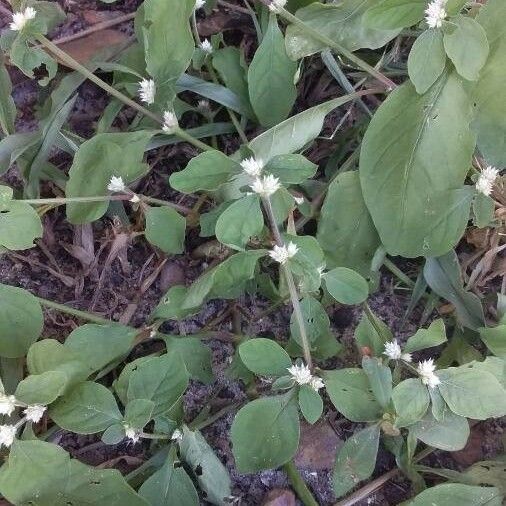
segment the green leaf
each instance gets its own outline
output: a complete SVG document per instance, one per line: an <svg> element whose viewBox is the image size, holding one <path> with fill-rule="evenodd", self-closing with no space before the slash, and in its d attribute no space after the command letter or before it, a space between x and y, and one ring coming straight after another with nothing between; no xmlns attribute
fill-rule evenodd
<svg viewBox="0 0 506 506"><path fill-rule="evenodd" d="M473 81L477 80L481 70L486 63L489 52L489 45L485 31L480 24L469 16L459 15L451 18L451 29L445 32L444 37L444 47L448 56L452 61L458 73L466 79Z"/></svg>
<svg viewBox="0 0 506 506"><path fill-rule="evenodd" d="M409 506L428 506L450 504L457 504L460 506L501 506L502 502L502 496L497 488L472 486L463 484L454 484L449 483L445 484L441 484L425 490L409 502Z"/></svg>
<svg viewBox="0 0 506 506"><path fill-rule="evenodd" d="M93 491L93 503L111 506L149 506L147 502L138 495L126 482L119 471L110 469L106 470L93 468L73 459L60 446L36 440L16 440L12 446L7 465L2 466L0 473L0 487L5 498L13 504L30 504L34 506L83 505L90 502L90 491Z"/></svg>
<svg viewBox="0 0 506 506"><path fill-rule="evenodd" d="M128 401L127 395L128 385L132 372L136 370L140 364L144 362L148 362L154 358L151 356L144 356L133 360L132 362L127 363L121 372L119 376L113 383L113 389L123 405L127 405Z"/></svg>
<svg viewBox="0 0 506 506"><path fill-rule="evenodd" d="M333 478L334 492L337 498L341 497L351 490L361 481L370 477L373 472L375 467L378 448L380 431L378 425L374 425L361 430L346 440L344 444L338 452L333 474Z"/></svg>
<svg viewBox="0 0 506 506"><path fill-rule="evenodd" d="M326 115L338 107L351 101L354 97L346 94L345 96L328 101L308 109L298 114L291 117L259 135L250 141L249 146L257 159L261 159L266 163L277 155L282 155L292 153L300 150L317 137L323 127L323 123Z"/></svg>
<svg viewBox="0 0 506 506"><path fill-rule="evenodd" d="M323 401L318 392L308 385L303 385L299 387L298 400L300 409L304 417L308 423L313 424L317 422L323 413Z"/></svg>
<svg viewBox="0 0 506 506"><path fill-rule="evenodd" d="M437 258L428 258L424 267L423 273L428 284L435 293L451 302L454 306L457 314L458 321L464 326L475 330L484 325L484 315L482 305L480 299L474 294L465 290L463 284L460 265L456 253L453 250L445 255Z"/></svg>
<svg viewBox="0 0 506 506"><path fill-rule="evenodd" d="M187 68L189 64L195 48L189 20L195 5L194 0L146 0L143 4L144 17L142 29L147 71L154 78L156 83L168 88L168 92L163 98L170 103L176 94L175 87L176 81Z"/></svg>
<svg viewBox="0 0 506 506"><path fill-rule="evenodd" d="M222 243L234 249L243 250L249 241L251 237L259 235L264 227L264 219L260 205L260 201L258 195L254 194L243 197L231 204L220 216L217 221L215 231L217 239Z"/></svg>
<svg viewBox="0 0 506 506"><path fill-rule="evenodd" d="M145 234L148 241L159 248L166 253L179 254L184 252L184 245L186 225L186 219L171 207L150 207L145 211L146 227Z"/></svg>
<svg viewBox="0 0 506 506"><path fill-rule="evenodd" d="M364 356L362 363L363 370L367 376L374 396L380 405L384 408L386 408L390 401L392 394L392 376L390 368L382 364L378 358L371 358Z"/></svg>
<svg viewBox="0 0 506 506"><path fill-rule="evenodd" d="M330 320L322 304L316 299L310 296L306 296L301 300L300 305L306 333L310 343L314 343L322 336L330 333ZM302 346L302 339L298 322L295 313L293 311L290 322L290 332L292 337L298 344Z"/></svg>
<svg viewBox="0 0 506 506"><path fill-rule="evenodd" d="M1 185L0 186L0 213L2 213L8 210L10 204L13 198L13 189L7 186Z"/></svg>
<svg viewBox="0 0 506 506"><path fill-rule="evenodd" d="M346 0L339 4L324 4L315 2L304 8L297 11L296 15L307 25L321 34L352 51L362 48L376 49L383 46L397 35L400 30L378 30L367 26L364 21L364 13L375 4L377 0L368 0L362 1L358 4L355 0ZM288 55L295 60L305 57L327 48L321 41L312 38L301 28L294 25L289 25L286 35L286 44Z"/></svg>
<svg viewBox="0 0 506 506"><path fill-rule="evenodd" d="M193 470L195 481L199 483L199 487L205 494L206 500L211 503L220 506L224 506L228 503L228 499L231 495L231 481L227 470L199 431L192 432L187 427L183 427L183 438L179 445L180 447L181 459Z"/></svg>
<svg viewBox="0 0 506 506"><path fill-rule="evenodd" d="M363 198L358 171L350 171L338 175L331 183L321 210L318 226L317 239L325 254L327 264L330 268L340 266L352 269L364 276L369 275L373 256L380 243L379 238Z"/></svg>
<svg viewBox="0 0 506 506"><path fill-rule="evenodd" d="M485 30L490 47L489 57L485 65L481 70L480 77L474 89L473 98L475 105L476 118L473 125L478 135L477 143L480 151L488 163L497 167L502 167L506 165L506 102L502 97L506 75L506 35L503 21L506 15L506 4L501 0L489 0L481 9L476 19Z"/></svg>
<svg viewBox="0 0 506 506"><path fill-rule="evenodd" d="M82 144L76 154L69 175L69 179L66 189L66 197L102 196L108 193L107 186L112 176L122 177L126 185L143 175L146 171L146 166L142 162L145 150L154 132L144 131L115 133L105 133L96 135ZM71 203L67 205L67 219L74 224L79 224L91 222L101 217L107 210L108 202L94 202L90 203Z"/></svg>
<svg viewBox="0 0 506 506"><path fill-rule="evenodd" d="M382 413L381 407L373 395L369 381L365 372L357 368L349 368L331 371L325 371L323 377L328 394L335 408L340 412L348 419L355 422L375 421L381 417Z"/></svg>
<svg viewBox="0 0 506 506"><path fill-rule="evenodd" d="M360 161L360 174L364 198L381 239L388 253L408 257L441 255L449 251L460 239L467 225L469 209L473 192L470 188L461 189L468 171L475 145L474 136L470 133L471 105L461 79L454 73L444 73L428 92L420 97L411 83L406 83L394 91L375 113L363 140Z"/></svg>
<svg viewBox="0 0 506 506"><path fill-rule="evenodd" d="M195 313L195 308L185 309L182 307L188 292L188 287L177 285L170 288L162 298L158 306L156 307L152 316L153 319L174 320L183 320L187 317Z"/></svg>
<svg viewBox="0 0 506 506"><path fill-rule="evenodd" d="M42 237L43 232L40 217L31 205L13 200L7 204L7 209L0 213L0 245L10 250L23 250L31 248L35 245L34 240Z"/></svg>
<svg viewBox="0 0 506 506"><path fill-rule="evenodd" d="M415 40L408 57L408 70L409 76L418 93L423 94L434 84L444 71L446 64L446 54L443 42L443 34L441 30L434 29L430 29L425 31Z"/></svg>
<svg viewBox="0 0 506 506"><path fill-rule="evenodd" d="M318 166L299 154L275 155L264 168L264 172L269 173L278 178L282 184L288 185L291 184L299 184L304 182L315 175Z"/></svg>
<svg viewBox="0 0 506 506"><path fill-rule="evenodd" d="M200 504L198 494L191 479L179 462L170 453L163 466L148 478L141 486L139 490L139 495L145 499L152 506L172 506L177 504L179 506L197 506Z"/></svg>
<svg viewBox="0 0 506 506"><path fill-rule="evenodd" d="M133 399L126 404L125 409L124 422L130 427L140 430L142 430L153 417L155 405L153 401L146 399Z"/></svg>
<svg viewBox="0 0 506 506"><path fill-rule="evenodd" d="M12 86L9 74L5 66L3 56L0 56L0 128L6 136L15 132L14 123L17 113L14 101L11 95L12 91Z"/></svg>
<svg viewBox="0 0 506 506"><path fill-rule="evenodd" d="M457 451L463 449L467 442L470 432L469 425L467 419L453 413L446 407L440 420L436 420L430 412L427 412L422 420L410 427L410 431L417 439L430 446L446 451Z"/></svg>
<svg viewBox="0 0 506 506"><path fill-rule="evenodd" d="M43 328L43 316L41 306L35 297L27 291L23 289L6 285L0 284L0 356L10 358L16 358L24 356L32 344L38 339Z"/></svg>
<svg viewBox="0 0 506 506"><path fill-rule="evenodd" d="M369 292L369 287L367 281L359 274L353 270L343 267L337 267L323 275L328 292L335 300L343 304L353 305L362 303L367 299Z"/></svg>
<svg viewBox="0 0 506 506"><path fill-rule="evenodd" d="M274 469L289 461L295 454L298 448L300 427L297 405L292 392L282 396L259 398L245 405L237 414L232 425L231 432L232 448L237 468L240 473L252 473L268 469Z"/></svg>
<svg viewBox="0 0 506 506"><path fill-rule="evenodd" d="M21 381L16 388L15 397L22 402L32 405L36 404L47 405L51 403L64 393L67 381L67 377L62 371L48 371L37 375L30 375Z"/></svg>
<svg viewBox="0 0 506 506"><path fill-rule="evenodd" d="M506 493L506 462L503 455L494 460L487 460L475 463L463 473L466 480L470 480L471 484L482 485L490 485L496 487L504 494Z"/></svg>
<svg viewBox="0 0 506 506"><path fill-rule="evenodd" d="M192 158L184 170L172 174L169 179L169 183L174 189L183 193L192 193L202 190L217 190L220 186L228 181L235 171L240 171L241 168L239 164L219 151L207 151L193 158Z"/></svg>
<svg viewBox="0 0 506 506"><path fill-rule="evenodd" d="M62 428L81 434L92 434L103 431L115 423L118 423L123 418L119 410L115 399L113 395L107 388L100 384L88 381L80 384L70 391L57 401L50 407L49 413L54 422Z"/></svg>
<svg viewBox="0 0 506 506"><path fill-rule="evenodd" d="M127 393L128 401L135 399L147 399L152 400L155 404L154 416L162 414L170 410L183 394L188 386L188 373L179 353L174 352L163 355L138 364L137 368L130 373Z"/></svg>
<svg viewBox="0 0 506 506"><path fill-rule="evenodd" d="M281 346L271 339L261 338L253 338L241 344L238 349L241 360L248 369L258 375L269 376L282 376L287 374L287 370L292 364L291 360L287 352Z"/></svg>
<svg viewBox="0 0 506 506"><path fill-rule="evenodd" d="M472 361L466 364L467 367L473 368L479 371L483 370L495 376L499 383L506 389L506 361L497 357L489 356L482 361Z"/></svg>
<svg viewBox="0 0 506 506"><path fill-rule="evenodd" d="M489 196L485 195L481 193L477 193L477 194L473 200L472 206L474 218L475 225L479 228L484 228L490 225L494 218L495 207L495 203L493 199Z"/></svg>
<svg viewBox="0 0 506 506"><path fill-rule="evenodd" d="M110 363L128 354L132 347L136 336L138 332L134 329L120 325L106 325L86 324L72 331L66 340L64 346L75 353L79 360L86 364L91 372L98 371Z"/></svg>
<svg viewBox="0 0 506 506"><path fill-rule="evenodd" d="M247 78L247 67L244 61L244 57L240 49L232 46L228 46L218 50L213 51L212 58L212 65L218 72L228 89L234 93L239 99L246 116L250 118L254 118L254 114L250 105Z"/></svg>
<svg viewBox="0 0 506 506"><path fill-rule="evenodd" d="M200 381L205 384L211 383L214 379L211 362L212 362L211 352L208 346L204 345L200 338L194 337L172 336L163 336L168 353L179 353L185 365L187 370L191 377Z"/></svg>
<svg viewBox="0 0 506 506"><path fill-rule="evenodd" d="M369 348L375 356L382 356L384 351L385 343L393 340L393 334L383 321L378 318L369 308L364 313L355 331L355 339L360 346Z"/></svg>
<svg viewBox="0 0 506 506"><path fill-rule="evenodd" d="M506 415L506 391L495 376L485 370L480 370L465 365L457 368L450 368L436 372L441 381L438 387L441 394L452 411L459 415L478 420L501 417Z"/></svg>
<svg viewBox="0 0 506 506"><path fill-rule="evenodd" d="M404 352L409 353L441 345L447 341L445 325L442 319L434 320L427 329L420 329L412 336L408 339L403 349Z"/></svg>
<svg viewBox="0 0 506 506"><path fill-rule="evenodd" d="M400 428L411 425L421 419L426 413L430 403L430 399L427 387L423 385L420 379L409 378L396 385L392 393L392 399L397 416L395 426Z"/></svg>
<svg viewBox="0 0 506 506"><path fill-rule="evenodd" d="M425 0L380 0L377 4L372 6L365 12L363 22L365 26L382 30L385 30L408 27L416 24L423 19L427 4Z"/></svg>
<svg viewBox="0 0 506 506"><path fill-rule="evenodd" d="M272 13L269 18L268 27L250 65L248 73L248 83L250 102L261 124L266 127L272 127L285 119L291 111L297 95L297 91L294 82L294 76L297 69L297 64L289 59L286 53L283 34L279 28L276 15Z"/></svg>
<svg viewBox="0 0 506 506"><path fill-rule="evenodd" d="M483 328L479 329L481 339L485 344L490 351L495 355L501 358L506 359L506 325L500 325L493 328Z"/></svg>

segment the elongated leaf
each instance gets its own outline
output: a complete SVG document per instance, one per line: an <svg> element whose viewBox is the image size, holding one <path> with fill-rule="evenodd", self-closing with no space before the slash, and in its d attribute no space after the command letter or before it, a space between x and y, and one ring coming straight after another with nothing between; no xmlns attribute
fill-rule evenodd
<svg viewBox="0 0 506 506"><path fill-rule="evenodd" d="M250 100L253 108L261 124L266 127L274 126L286 118L293 106L297 94L294 82L294 76L298 65L289 59L286 53L283 35L279 29L276 14L270 14L269 23L261 43L255 54L248 71L248 83Z"/></svg>
<svg viewBox="0 0 506 506"><path fill-rule="evenodd" d="M506 325L500 325L493 328L485 328L479 329L480 335L481 338L486 345L489 350L495 355L506 360Z"/></svg>
<svg viewBox="0 0 506 506"><path fill-rule="evenodd" d="M297 11L296 15L306 24L315 30L352 51L362 48L376 49L384 45L398 34L401 29L391 30L379 30L366 26L363 20L363 16L367 9L375 5L376 0L346 0L338 5L315 2L304 8ZM290 25L287 30L286 39L286 45L289 56L295 60L305 57L325 49L325 45L307 35L305 31L294 25Z"/></svg>
<svg viewBox="0 0 506 506"><path fill-rule="evenodd" d="M408 339L402 351L409 353L440 345L447 341L445 325L443 319L438 319L431 323L427 329L420 329L412 336Z"/></svg>
<svg viewBox="0 0 506 506"><path fill-rule="evenodd" d="M437 258L431 258L427 259L424 269L424 276L428 284L439 296L443 297L452 303L455 307L458 319L461 324L467 327L475 330L484 325L484 314L480 299L474 294L465 290L463 287L459 262L456 254L453 251L445 255Z"/></svg>
<svg viewBox="0 0 506 506"><path fill-rule="evenodd" d="M480 71L486 62L489 52L489 46L486 34L484 30L480 24L470 17L462 15L459 15L452 18L452 30L444 35L444 46L447 54L454 64L458 73L468 80L474 81L478 79Z"/></svg>
<svg viewBox="0 0 506 506"><path fill-rule="evenodd" d="M392 400L396 411L397 417L395 424L396 427L406 427L420 420L425 414L429 406L430 400L429 394L427 388L419 379L410 378L401 382L393 389L392 396Z"/></svg>
<svg viewBox="0 0 506 506"><path fill-rule="evenodd" d="M502 496L499 490L493 487L481 487L462 484L456 484L448 483L446 484L441 484L425 490L408 503L411 506L428 506L448 504L459 504L459 506L501 506L502 502Z"/></svg>
<svg viewBox="0 0 506 506"><path fill-rule="evenodd" d="M379 428L376 424L358 432L350 438L346 440L342 448L338 451L333 477L334 492L338 498L342 496L352 489L361 481L369 477L374 471L379 442Z"/></svg>
<svg viewBox="0 0 506 506"><path fill-rule="evenodd" d="M256 472L266 469L275 469L290 460L296 453L299 441L299 418L297 404L292 394L288 393L284 396L259 398L247 404L237 413L231 428L231 437L236 465L240 473L249 473Z"/></svg>
<svg viewBox="0 0 506 506"><path fill-rule="evenodd" d="M423 19L425 9L427 5L426 0L381 0L375 5L373 4L364 15L364 25L373 28L386 30L390 29L403 28L411 26L417 23Z"/></svg>
<svg viewBox="0 0 506 506"><path fill-rule="evenodd" d="M3 60L3 56L0 55L0 127L4 134L7 135L14 133L14 122L16 115L16 108L11 95L12 89L11 81Z"/></svg>
<svg viewBox="0 0 506 506"><path fill-rule="evenodd" d="M460 189L464 182L475 145L474 138L468 129L471 118L471 105L460 78L454 73L445 73L426 94L419 96L411 83L406 83L391 94L374 115L363 141L361 153L360 170L361 182L365 200L384 246L390 254L410 257L423 256L437 256L446 253L458 242L467 224L472 192L467 189Z"/></svg>
<svg viewBox="0 0 506 506"><path fill-rule="evenodd" d="M4 496L13 504L30 504L34 506L77 505L90 504L90 490L93 490L93 502L110 506L149 506L148 502L141 498L126 482L118 470L106 469L96 469L71 458L67 452L57 445L37 440L16 440L12 446L7 465L2 466L0 473L0 487Z"/></svg>
<svg viewBox="0 0 506 506"><path fill-rule="evenodd" d="M443 40L443 34L441 30L430 29L423 32L416 40L412 47L408 57L408 70L409 76L416 89L419 94L425 93L436 81L444 71L446 63L446 55Z"/></svg>
<svg viewBox="0 0 506 506"><path fill-rule="evenodd" d="M370 386L375 398L382 407L386 408L389 403L392 396L392 376L390 368L382 364L379 359L365 356L362 361L362 367L369 380Z"/></svg>
<svg viewBox="0 0 506 506"><path fill-rule="evenodd" d="M0 356L11 358L23 357L27 352L31 344L35 342L39 337L43 327L43 316L41 306L34 296L27 291L23 289L6 285L0 284Z"/></svg>
<svg viewBox="0 0 506 506"><path fill-rule="evenodd" d="M145 149L153 133L146 131L139 131L130 133L110 133L98 134L82 144L75 156L66 190L67 197L103 196L108 194L107 186L112 176L122 177L126 185L146 173L146 167L142 162ZM77 224L91 222L101 217L107 211L108 202L94 202L92 203L71 203L67 205L67 217L71 223Z"/></svg>
<svg viewBox="0 0 506 506"><path fill-rule="evenodd" d="M371 261L380 241L369 213L363 199L358 171L341 173L330 185L320 214L317 237L319 243L325 253L328 268L345 267L355 270L364 276L369 275L370 271Z"/></svg>
<svg viewBox="0 0 506 506"><path fill-rule="evenodd" d="M506 78L506 34L503 21L506 15L506 3L501 0L489 0L480 11L477 20L485 30L490 47L489 57L480 74L480 78L474 90L474 101L476 105L476 119L474 125L478 135L478 147L489 164L501 167L506 166L506 102L503 97Z"/></svg>

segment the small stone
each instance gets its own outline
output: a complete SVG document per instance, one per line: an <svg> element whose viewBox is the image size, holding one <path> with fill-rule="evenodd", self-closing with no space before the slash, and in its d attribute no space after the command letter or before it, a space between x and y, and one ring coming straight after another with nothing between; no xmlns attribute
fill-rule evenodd
<svg viewBox="0 0 506 506"><path fill-rule="evenodd" d="M296 506L295 495L290 490L284 489L274 489L269 491L262 502L262 506Z"/></svg>

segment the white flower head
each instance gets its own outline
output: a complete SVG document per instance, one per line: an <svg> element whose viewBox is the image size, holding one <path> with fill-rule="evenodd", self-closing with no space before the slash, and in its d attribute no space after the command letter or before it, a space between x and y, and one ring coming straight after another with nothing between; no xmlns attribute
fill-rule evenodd
<svg viewBox="0 0 506 506"><path fill-rule="evenodd" d="M197 10L198 10L204 7L206 3L206 1L204 0L196 0L194 9Z"/></svg>
<svg viewBox="0 0 506 506"><path fill-rule="evenodd" d="M446 0L432 0L428 5L425 11L425 18L426 22L430 28L439 28L442 26L442 22L446 19L447 15L445 8Z"/></svg>
<svg viewBox="0 0 506 506"><path fill-rule="evenodd" d="M126 424L124 426L125 435L131 442L135 444L136 443L140 440L140 431L133 428Z"/></svg>
<svg viewBox="0 0 506 506"><path fill-rule="evenodd" d="M171 135L178 126L178 121L177 117L173 111L165 111L163 117L163 122L164 120L163 126L162 128L164 132Z"/></svg>
<svg viewBox="0 0 506 506"><path fill-rule="evenodd" d="M18 427L15 425L0 425L0 447L3 446L10 447L14 441L17 431Z"/></svg>
<svg viewBox="0 0 506 506"><path fill-rule="evenodd" d="M310 384L311 388L317 392L322 388L325 386L323 381L320 377L314 376L311 379Z"/></svg>
<svg viewBox="0 0 506 506"><path fill-rule="evenodd" d="M107 188L109 191L119 193L126 191L126 187L122 177L120 177L112 176L108 185Z"/></svg>
<svg viewBox="0 0 506 506"><path fill-rule="evenodd" d="M304 197L300 196L294 196L294 200L297 205L300 205L304 203L305 201Z"/></svg>
<svg viewBox="0 0 506 506"><path fill-rule="evenodd" d="M156 85L154 79L143 79L139 84L139 94L141 101L142 101L149 105L153 104L155 100L156 90Z"/></svg>
<svg viewBox="0 0 506 506"><path fill-rule="evenodd" d="M287 245L279 246L275 245L269 253L269 255L272 259L281 264L284 264L298 252L298 248L292 241Z"/></svg>
<svg viewBox="0 0 506 506"><path fill-rule="evenodd" d="M476 190L484 195L489 196L492 192L494 185L499 174L499 170L493 167L489 166L482 170L478 179L476 183Z"/></svg>
<svg viewBox="0 0 506 506"><path fill-rule="evenodd" d="M325 270L325 266L323 265L322 265L318 267L317 270L319 277L322 278Z"/></svg>
<svg viewBox="0 0 506 506"><path fill-rule="evenodd" d="M208 100L199 100L197 104L197 109L202 112L209 112L211 108Z"/></svg>
<svg viewBox="0 0 506 506"><path fill-rule="evenodd" d="M211 54L213 50L211 43L208 39L204 39L200 44L200 46L201 50L208 54Z"/></svg>
<svg viewBox="0 0 506 506"><path fill-rule="evenodd" d="M171 440L179 442L180 441L183 439L183 434L181 430L179 429L175 429L173 433L172 432Z"/></svg>
<svg viewBox="0 0 506 506"><path fill-rule="evenodd" d="M28 7L23 11L14 13L12 17L12 21L10 24L10 29L16 31L20 31L26 26L27 22L35 18L37 13L33 7Z"/></svg>
<svg viewBox="0 0 506 506"><path fill-rule="evenodd" d="M272 195L279 190L281 186L278 178L274 177L274 176L270 174L261 178L257 178L250 187L256 193L264 197L268 197Z"/></svg>
<svg viewBox="0 0 506 506"><path fill-rule="evenodd" d="M412 362L412 357L411 353L403 353L400 358L406 362Z"/></svg>
<svg viewBox="0 0 506 506"><path fill-rule="evenodd" d="M393 360L398 360L401 358L402 354L401 348L397 341L398 340L393 340L393 341L385 343L385 348L384 355Z"/></svg>
<svg viewBox="0 0 506 506"><path fill-rule="evenodd" d="M257 159L253 156L243 160L240 165L245 173L252 177L258 178L262 172L264 166L264 162L260 159Z"/></svg>
<svg viewBox="0 0 506 506"><path fill-rule="evenodd" d="M311 383L313 377L310 370L308 366L302 363L303 364L297 364L293 365L287 369L290 374L295 382L300 385L309 384Z"/></svg>
<svg viewBox="0 0 506 506"><path fill-rule="evenodd" d="M282 7L283 9L287 2L287 0L271 0L271 3L269 4L269 8L271 12L279 12Z"/></svg>
<svg viewBox="0 0 506 506"><path fill-rule="evenodd" d="M33 423L37 423L42 419L43 415L46 410L46 407L42 405L29 405L23 412L26 416L27 420L33 422Z"/></svg>
<svg viewBox="0 0 506 506"><path fill-rule="evenodd" d="M428 387L433 388L439 384L440 380L438 376L434 373L436 367L432 359L429 359L422 362L419 362L417 370L418 374L419 374L423 384L427 385Z"/></svg>
<svg viewBox="0 0 506 506"><path fill-rule="evenodd" d="M0 415L4 415L11 416L11 415L14 411L16 407L16 400L15 396L11 395L0 394Z"/></svg>

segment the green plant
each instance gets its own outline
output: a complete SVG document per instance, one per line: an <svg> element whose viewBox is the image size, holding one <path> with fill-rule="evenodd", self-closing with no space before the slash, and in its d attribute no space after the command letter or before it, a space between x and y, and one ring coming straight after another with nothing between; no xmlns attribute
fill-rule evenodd
<svg viewBox="0 0 506 506"><path fill-rule="evenodd" d="M132 231L165 255L184 254L186 231L200 226L200 237L216 237L221 247L218 257L190 286L171 286L143 328L133 328L35 296L20 288L0 284L0 351L3 385L0 412L10 418L0 426L0 443L11 451L0 471L0 493L13 504L87 504L91 486L94 504L199 504L198 488L209 503L225 504L233 493L228 472L199 431L226 413L236 411L230 435L237 471L247 474L283 466L304 504L318 504L292 462L299 445L300 419L314 425L331 408L360 426L336 454L333 482L335 497L342 497L373 474L380 441L419 494L408 504L445 504L459 496L459 504L500 504L505 483L472 469L464 473L433 469L418 462L434 449L456 451L466 446L470 422L506 416L505 363L506 322L503 292L496 295L495 319L489 318L479 297L465 287L455 248L472 220L476 227L505 230L499 209L505 200L499 168L506 165L505 35L506 5L503 0L490 0L484 5L462 1L346 0L336 3L305 2L294 14L285 0L246 5L258 32L259 44L248 66L243 53L217 36L202 41L197 31L194 0L145 0L135 15L136 41L109 61L98 58L83 66L45 36L65 18L56 2L12 0L14 19L0 39L5 56L26 75L52 88L41 109L38 131L15 133L16 110L5 65L0 66L0 173L16 163L23 182L22 192L0 186L0 246L4 251L30 249L43 232L41 216L65 205L67 222L76 225L92 223L110 212L130 218ZM166 335L159 330L167 320L181 321L200 312L209 300L237 300L247 294L260 293L275 308L288 303L292 312L286 336L255 337L236 329L228 336L237 348L228 375L245 383L250 400L211 414L206 408L189 423L182 402L191 378L206 384L214 380L205 335ZM421 327L403 343L366 303L378 286L378 271L385 264L412 292L410 309L426 298L429 313L438 297L453 304L453 314ZM100 434L104 444L149 442L149 459L129 475L88 467L48 440L57 428L80 434ZM148 155L157 148L184 141L200 152L167 180L173 191L201 196L192 208L135 191L135 183L149 172ZM297 81L304 75L303 60L316 54L348 93L290 115L298 98ZM94 136L85 140L66 128L80 86L87 78L112 96ZM318 139L328 115L343 105L359 104L364 114L360 125L331 138L336 148L324 172L303 153ZM345 368L328 366L343 347L333 334L327 308L335 303L362 306L362 317L355 331L357 363ZM45 306L89 322L71 332L64 342L41 337ZM424 264L415 283L386 256L421 257ZM50 163L54 146L73 157L68 175ZM132 351L161 339L166 348L132 360ZM118 131L111 125L124 106L130 113L127 131ZM242 143L234 153L221 148L220 135L231 134ZM424 475L438 473L452 482L425 489ZM395 65L397 49L414 39L406 64ZM198 113L202 124L185 130L185 112ZM367 97L388 95L372 116ZM41 198L41 185L49 180L57 195ZM193 103L184 91L196 92L214 103ZM58 77L58 61L74 71ZM317 234L305 232L306 223L316 220ZM357 50L385 48L385 53L371 51L359 58ZM98 76L99 72L112 74L112 84ZM251 135L255 124L264 129L258 136Z"/></svg>

